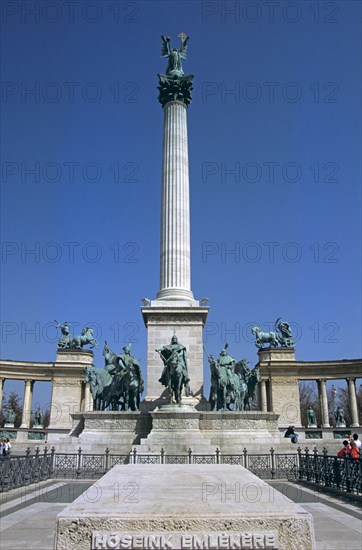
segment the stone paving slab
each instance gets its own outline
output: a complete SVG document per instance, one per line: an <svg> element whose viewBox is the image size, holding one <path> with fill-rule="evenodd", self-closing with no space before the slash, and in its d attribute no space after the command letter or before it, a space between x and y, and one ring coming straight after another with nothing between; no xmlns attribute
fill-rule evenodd
<svg viewBox="0 0 362 550"><path fill-rule="evenodd" d="M313 515L317 550L361 550L362 546L362 524L360 520L347 514L332 508L323 504L313 503L306 503L302 506Z"/></svg>

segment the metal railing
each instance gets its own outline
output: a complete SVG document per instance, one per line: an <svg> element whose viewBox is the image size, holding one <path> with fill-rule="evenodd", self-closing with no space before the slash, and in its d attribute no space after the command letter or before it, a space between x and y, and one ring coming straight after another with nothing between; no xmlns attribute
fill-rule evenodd
<svg viewBox="0 0 362 550"><path fill-rule="evenodd" d="M269 453L261 454L249 454L246 448L239 454L224 454L217 448L213 454L197 454L190 449L184 454L168 454L162 449L157 453L139 453L135 447L129 454L114 454L107 448L103 454L84 453L80 447L75 453L56 453L54 446L49 453L46 447L42 455L38 447L33 454L28 447L25 455L0 457L0 492L53 478L84 479L96 479L102 476L117 464L220 464L241 465L259 477L265 479L286 479L312 482L320 486L332 487L344 492L362 494L362 459L343 458L329 456L325 448L320 456L316 448L311 453L307 447L303 453L299 447L297 453L291 454L283 453L278 455L272 447Z"/></svg>
<svg viewBox="0 0 362 550"><path fill-rule="evenodd" d="M321 456L315 447L311 453L307 447L303 453L298 447L298 458L299 468L298 480L305 481L324 487L337 489L340 491L349 493L362 494L362 458L352 458L346 453L344 457L333 456L329 456L327 451L324 447Z"/></svg>

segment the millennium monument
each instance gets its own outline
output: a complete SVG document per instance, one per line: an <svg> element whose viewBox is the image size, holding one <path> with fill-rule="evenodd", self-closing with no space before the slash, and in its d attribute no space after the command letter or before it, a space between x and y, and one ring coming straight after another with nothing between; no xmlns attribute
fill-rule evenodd
<svg viewBox="0 0 362 550"><path fill-rule="evenodd" d="M190 212L187 113L192 99L193 75L184 72L189 38L181 32L179 47L171 47L171 39L163 35L161 41L161 55L167 63L164 73L158 75L158 100L163 111L163 133L160 238L160 285L154 299L144 298L141 311L147 331L147 378L145 386L140 363L129 343L118 353L105 341L103 349L104 368L95 368L93 350L98 344L91 327L85 326L80 335L72 335L70 323L54 321L60 332L56 362L0 361L0 404L5 379L25 380L22 420L15 423L14 411L8 410L2 436L12 438L18 449L25 449L30 441L54 444L60 452L81 444L84 451L103 452L107 446L111 451L128 454L133 449L148 453L164 452L169 454L188 451L213 453L218 446L221 453L242 453L244 447L263 452L265 445L289 446L282 436L288 426L295 425L300 436L316 441L328 439L330 444L335 439L348 436L346 430L359 426L355 381L361 371L361 360L309 361L296 361L294 347L295 343L290 324L278 317L272 331L264 333L259 325L252 326L259 361L253 370L245 359L236 359L226 342L218 357L207 354L211 384L209 396L205 396L203 382L203 330L208 313L207 299L197 300L192 293L190 253ZM346 422L344 409L329 410L326 380L347 379L350 414L350 421ZM306 427L301 424L299 384L302 379L317 382L321 414L308 407ZM50 380L52 387L50 422L46 427L41 411L32 412L34 383ZM254 410L256 391L259 398L259 410Z"/></svg>
<svg viewBox="0 0 362 550"><path fill-rule="evenodd" d="M165 365L170 365L170 370L174 370L175 359L182 364L183 378L181 385L185 390L182 402L198 407L203 397L203 361L202 332L209 309L195 300L191 288L190 245L190 215L187 110L191 102L193 75L184 75L182 61L186 59L188 37L182 32L180 48L171 48L169 37L162 37L162 56L168 59L166 74L159 74L159 100L164 112L162 177L160 260L160 287L155 300L149 300L142 310L143 319L147 328L147 384L145 402L150 410L169 401L167 388L160 396L159 376L160 366L160 356ZM166 348L162 353L157 351L168 342L175 348L176 339L186 351L168 356ZM168 386L167 375L160 377L165 386Z"/></svg>

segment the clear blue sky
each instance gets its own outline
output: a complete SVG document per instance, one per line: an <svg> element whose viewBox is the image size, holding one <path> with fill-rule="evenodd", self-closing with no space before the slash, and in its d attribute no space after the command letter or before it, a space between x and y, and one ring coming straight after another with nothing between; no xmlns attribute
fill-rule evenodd
<svg viewBox="0 0 362 550"><path fill-rule="evenodd" d="M140 312L141 297L154 298L159 287L159 233L163 112L157 100L157 73L165 71L166 61L160 58L160 34L169 34L177 46L180 31L190 35L188 59L184 64L185 73L195 73L193 101L188 112L191 204L192 288L197 299L208 297L210 308L204 342L209 353L217 354L227 340L232 354L256 364L258 358L249 327L255 322L268 331L279 316L292 323L297 340L296 355L299 360L327 360L361 357L361 110L361 3L357 1L329 2L277 2L273 9L264 2L200 2L196 1L130 2L78 0L71 8L62 2L2 2L2 66L2 322L1 357L21 360L54 361L56 353L56 334L52 320L74 322L77 335L85 324L94 324L100 344L95 354L95 365L103 366L102 347L105 338L116 352L128 341L145 368L146 332Z"/></svg>

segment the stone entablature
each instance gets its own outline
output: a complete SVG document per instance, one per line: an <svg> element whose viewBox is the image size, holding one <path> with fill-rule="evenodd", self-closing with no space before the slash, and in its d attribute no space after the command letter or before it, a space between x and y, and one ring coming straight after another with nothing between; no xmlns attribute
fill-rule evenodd
<svg viewBox="0 0 362 550"><path fill-rule="evenodd" d="M35 381L52 381L54 374L54 362L36 362L26 361L4 360L0 360L0 378L5 379L20 380L31 379Z"/></svg>
<svg viewBox="0 0 362 550"><path fill-rule="evenodd" d="M301 427L300 412L299 381L304 380L315 380L318 385L318 390L321 407L322 421L321 428L330 428L326 384L326 380L347 380L352 419L351 427L359 427L355 382L356 378L361 377L362 367L362 359L348 359L328 361L295 361L295 349L285 348L271 348L258 350L259 360L258 365L261 377L260 390L261 407L263 411L272 411L280 414L279 427L284 428L291 424Z"/></svg>
<svg viewBox="0 0 362 550"><path fill-rule="evenodd" d="M84 367L93 365L93 352L89 350L78 349L66 350L58 349L56 362L39 362L4 360L0 360L0 405L1 407L3 386L5 379L18 380L24 380L23 412L21 426L21 434L26 435L25 430L30 430L30 423L32 412L32 406L34 383L47 381L52 383L50 424L46 431L51 435L68 434L72 425L71 413L92 407L89 389L84 380Z"/></svg>

